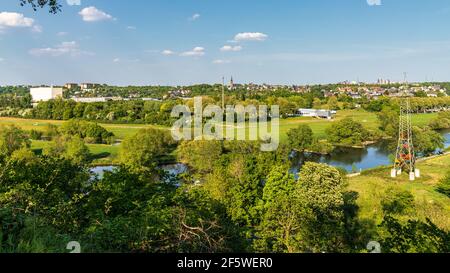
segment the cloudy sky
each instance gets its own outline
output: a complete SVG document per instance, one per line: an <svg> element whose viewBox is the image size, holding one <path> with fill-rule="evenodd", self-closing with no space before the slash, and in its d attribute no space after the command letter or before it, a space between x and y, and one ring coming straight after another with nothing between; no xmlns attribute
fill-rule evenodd
<svg viewBox="0 0 450 273"><path fill-rule="evenodd" d="M450 0L269 0L128 0L61 0L62 12L56 15L49 14L46 10L33 11L29 6L21 7L18 0L1 0L0 5L0 84L62 84L66 82L91 82L124 85L168 85L221 82L222 76L233 76L237 82L288 84L307 84L358 80L372 82L379 78L402 80L405 71L410 81L450 81Z"/></svg>

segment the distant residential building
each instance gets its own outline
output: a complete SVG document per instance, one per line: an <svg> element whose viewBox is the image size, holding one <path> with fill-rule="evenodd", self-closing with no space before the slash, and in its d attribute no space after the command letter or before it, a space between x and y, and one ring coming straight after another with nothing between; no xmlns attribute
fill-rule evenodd
<svg viewBox="0 0 450 273"><path fill-rule="evenodd" d="M96 87L96 84L90 83L82 83L81 85L80 83L80 88L83 90L91 90Z"/></svg>
<svg viewBox="0 0 450 273"><path fill-rule="evenodd" d="M300 109L298 110L298 114L299 116L308 117L315 117L320 118L331 119L338 113L335 111L329 110L325 110L307 109Z"/></svg>
<svg viewBox="0 0 450 273"><path fill-rule="evenodd" d="M58 97L62 98L63 96L63 88L47 87L37 87L35 88L30 88L30 93L32 97L32 101L35 102L47 101L58 98Z"/></svg>
<svg viewBox="0 0 450 273"><path fill-rule="evenodd" d="M63 86L67 89L74 89L79 87L80 86L76 83L68 83Z"/></svg>

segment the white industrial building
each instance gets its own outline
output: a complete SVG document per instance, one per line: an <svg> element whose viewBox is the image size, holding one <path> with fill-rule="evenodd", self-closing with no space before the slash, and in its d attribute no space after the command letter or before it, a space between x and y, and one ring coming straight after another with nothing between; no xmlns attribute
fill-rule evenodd
<svg viewBox="0 0 450 273"><path fill-rule="evenodd" d="M32 97L32 101L35 102L46 101L58 98L59 97L63 98L63 88L47 87L39 87L35 88L30 88L30 93Z"/></svg>
<svg viewBox="0 0 450 273"><path fill-rule="evenodd" d="M308 117L314 117L319 118L332 119L337 113L337 111L327 110L306 109L300 109L298 110L298 114L299 116Z"/></svg>

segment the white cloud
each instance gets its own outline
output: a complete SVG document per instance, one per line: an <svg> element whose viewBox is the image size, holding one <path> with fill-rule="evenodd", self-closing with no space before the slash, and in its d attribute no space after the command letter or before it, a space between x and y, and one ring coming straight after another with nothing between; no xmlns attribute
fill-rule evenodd
<svg viewBox="0 0 450 273"><path fill-rule="evenodd" d="M70 41L72 42L63 42L60 44L54 47L40 48L35 48L30 50L29 53L34 56L48 56L57 57L67 55L74 57L74 56L87 55L93 55L92 53L80 50L79 45L74 41Z"/></svg>
<svg viewBox="0 0 450 273"><path fill-rule="evenodd" d="M235 36L234 40L237 41L264 41L269 37L266 34L258 32L246 32L244 33L239 33Z"/></svg>
<svg viewBox="0 0 450 273"><path fill-rule="evenodd" d="M180 56L187 57L200 57L205 55L205 49L202 47L195 47L193 50L181 53Z"/></svg>
<svg viewBox="0 0 450 273"><path fill-rule="evenodd" d="M58 31L57 36L64 36L68 35L68 32L59 32Z"/></svg>
<svg viewBox="0 0 450 273"><path fill-rule="evenodd" d="M215 60L214 59L213 64L228 64L232 62L228 60L224 60L218 59L219 60Z"/></svg>
<svg viewBox="0 0 450 273"><path fill-rule="evenodd" d="M382 4L381 0L367 0L367 4L371 6L378 6L382 5Z"/></svg>
<svg viewBox="0 0 450 273"><path fill-rule="evenodd" d="M171 50L165 49L167 50L164 50L160 53L163 55L168 56L173 55L176 53Z"/></svg>
<svg viewBox="0 0 450 273"><path fill-rule="evenodd" d="M38 33L42 33L43 31L43 30L42 26L38 25L34 25L36 26L33 26L32 31Z"/></svg>
<svg viewBox="0 0 450 273"><path fill-rule="evenodd" d="M112 60L114 61L112 62L116 63L120 62L120 58L116 58Z"/></svg>
<svg viewBox="0 0 450 273"><path fill-rule="evenodd" d="M134 26L127 26L127 29L130 30L135 30L138 29Z"/></svg>
<svg viewBox="0 0 450 273"><path fill-rule="evenodd" d="M109 20L114 20L116 19L112 16L100 10L93 6L82 9L79 13L82 17L83 21L88 22L93 22Z"/></svg>
<svg viewBox="0 0 450 273"><path fill-rule="evenodd" d="M189 18L190 21L194 21L198 20L201 16L201 15L197 13L193 15Z"/></svg>
<svg viewBox="0 0 450 273"><path fill-rule="evenodd" d="M5 59L4 58L0 58L0 62L3 62Z"/></svg>
<svg viewBox="0 0 450 273"><path fill-rule="evenodd" d="M242 46L234 46L226 45L224 46L220 49L220 50L224 52L234 52L241 51L243 49Z"/></svg>
<svg viewBox="0 0 450 273"><path fill-rule="evenodd" d="M71 6L77 6L81 5L81 0L66 0L67 4Z"/></svg>
<svg viewBox="0 0 450 273"><path fill-rule="evenodd" d="M34 19L25 17L24 15L20 13L10 12L0 12L0 30L2 30L8 28L30 28L37 27L33 24L35 23Z"/></svg>

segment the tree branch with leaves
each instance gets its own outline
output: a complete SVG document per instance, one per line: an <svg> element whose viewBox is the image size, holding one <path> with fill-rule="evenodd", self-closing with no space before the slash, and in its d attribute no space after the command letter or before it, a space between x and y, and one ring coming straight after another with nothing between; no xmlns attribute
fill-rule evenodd
<svg viewBox="0 0 450 273"><path fill-rule="evenodd" d="M59 2L59 0L20 0L20 4L21 6L30 5L36 12L38 8L42 8L47 7L49 8L49 12L55 14L61 11L61 9L62 5Z"/></svg>

